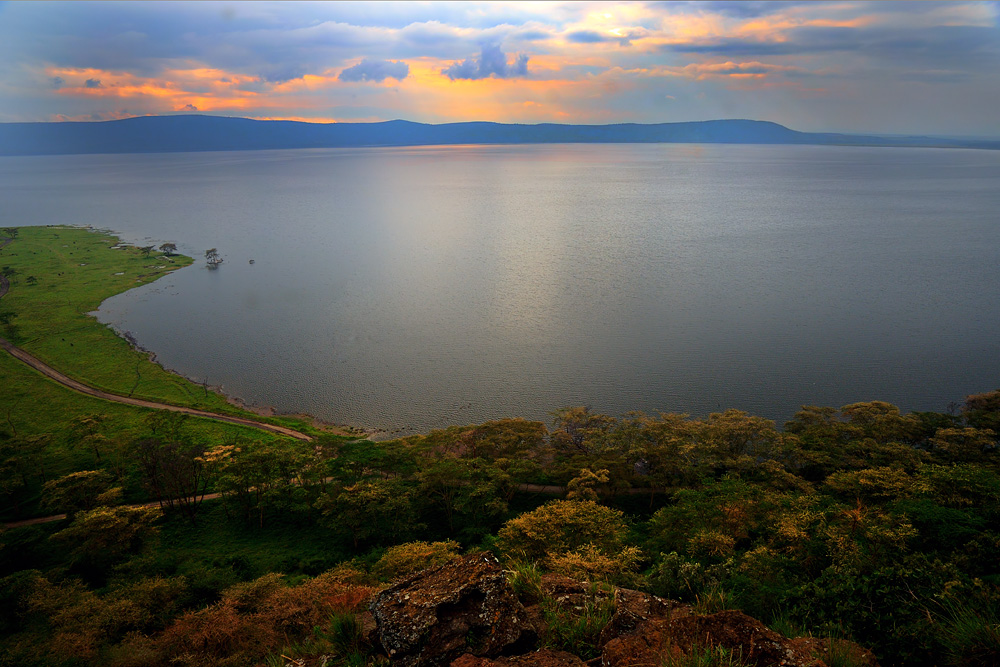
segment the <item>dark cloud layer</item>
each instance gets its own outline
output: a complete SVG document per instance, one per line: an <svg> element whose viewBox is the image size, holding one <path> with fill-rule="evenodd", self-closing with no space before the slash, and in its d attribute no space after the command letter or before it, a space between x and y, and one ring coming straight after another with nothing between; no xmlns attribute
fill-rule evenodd
<svg viewBox="0 0 1000 667"><path fill-rule="evenodd" d="M366 81L381 82L388 78L402 80L406 78L409 72L409 66L404 62L365 59L358 64L343 70L338 77L340 80L354 82Z"/></svg>

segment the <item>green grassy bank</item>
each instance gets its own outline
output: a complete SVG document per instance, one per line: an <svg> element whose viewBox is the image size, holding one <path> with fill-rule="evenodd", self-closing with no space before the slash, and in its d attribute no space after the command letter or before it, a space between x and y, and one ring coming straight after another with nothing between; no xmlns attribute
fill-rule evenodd
<svg viewBox="0 0 1000 667"><path fill-rule="evenodd" d="M73 227L22 227L0 252L0 266L9 279L10 290L0 301L0 334L50 366L87 385L116 394L281 424L315 434L321 432L302 418L261 418L229 403L224 396L167 371L87 313L95 311L106 298L140 285L146 284L193 263L192 258L153 251L147 254L105 233ZM161 411L118 404L70 391L5 353L0 354L0 442L4 447L3 465L8 477L20 478L16 502L3 502L0 513L5 519L23 518L43 511L37 504L43 482L75 471L115 467L115 460L132 441L154 434ZM241 439L272 443L283 438L250 428L198 418L182 418L184 437L199 442L226 442ZM139 487L125 489L129 499L146 499Z"/></svg>
<svg viewBox="0 0 1000 667"><path fill-rule="evenodd" d="M120 245L116 237L84 229L64 227L21 227L15 239L0 254L0 264L15 270L10 291L0 303L0 310L13 312L13 342L47 363L72 377L97 388L120 394L220 412L240 413L225 398L163 369L87 313L95 311L105 299L134 287L154 281L173 271L192 264L193 259L180 255L166 256L158 252L145 256L138 248Z"/></svg>

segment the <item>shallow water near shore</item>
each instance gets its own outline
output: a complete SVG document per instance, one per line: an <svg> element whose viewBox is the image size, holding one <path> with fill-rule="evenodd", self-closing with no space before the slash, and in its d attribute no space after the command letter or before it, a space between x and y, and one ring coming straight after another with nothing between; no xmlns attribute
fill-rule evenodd
<svg viewBox="0 0 1000 667"><path fill-rule="evenodd" d="M1000 152L838 147L682 145L550 145L0 158L5 225L80 224L109 229L136 244L176 242L180 251L197 257L216 246L226 261L215 271L200 263L104 302L98 318L130 333L165 366L248 402L360 427L407 432L510 416L544 419L558 407L582 404L613 415L632 410L707 413L733 407L783 422L802 404L839 406L860 400L887 400L907 410L944 410L967 394L1000 388Z"/></svg>

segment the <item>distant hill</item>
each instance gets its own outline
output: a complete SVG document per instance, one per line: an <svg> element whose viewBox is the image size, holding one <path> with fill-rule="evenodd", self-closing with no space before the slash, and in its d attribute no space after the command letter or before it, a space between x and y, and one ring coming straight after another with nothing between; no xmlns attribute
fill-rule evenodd
<svg viewBox="0 0 1000 667"><path fill-rule="evenodd" d="M677 123L586 125L540 124L506 124L487 122L472 122L431 125L400 120L372 123L312 123L288 121L270 121L198 115L140 117L102 122L0 123L0 155L37 155L103 153L139 153L345 147L480 144L569 143L698 143L923 146L1000 149L1000 140L984 140L913 136L902 137L798 132L772 122L748 120L719 120Z"/></svg>

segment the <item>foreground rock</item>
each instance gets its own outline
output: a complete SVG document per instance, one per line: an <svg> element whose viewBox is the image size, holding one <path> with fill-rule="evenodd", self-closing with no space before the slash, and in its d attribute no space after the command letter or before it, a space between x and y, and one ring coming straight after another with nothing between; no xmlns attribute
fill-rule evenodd
<svg viewBox="0 0 1000 667"><path fill-rule="evenodd" d="M466 654L451 663L451 667L583 667L587 665L580 658L567 652L547 649L537 651L522 655L503 658L493 660Z"/></svg>
<svg viewBox="0 0 1000 667"><path fill-rule="evenodd" d="M849 641L806 638L788 639L740 611L726 611L698 616L688 605L633 590L581 582L559 575L545 574L524 607L516 597L496 559L487 554L474 554L417 574L382 592L371 605L378 638L392 662L403 667L446 665L453 667L625 667L683 664L709 650L722 651L744 664L765 667L824 667L836 657L847 655L859 665L879 667L874 655ZM538 637L541 645L559 645L546 620L594 618L595 610L605 610L583 656L549 648L533 651Z"/></svg>
<svg viewBox="0 0 1000 667"><path fill-rule="evenodd" d="M404 667L419 667L425 665L445 665L466 652L474 656L496 657L502 653L519 653L530 649L536 636L523 607L512 590L500 565L492 555L479 552L416 574L381 592L371 604L370 609L377 624L379 640L391 660Z"/></svg>

